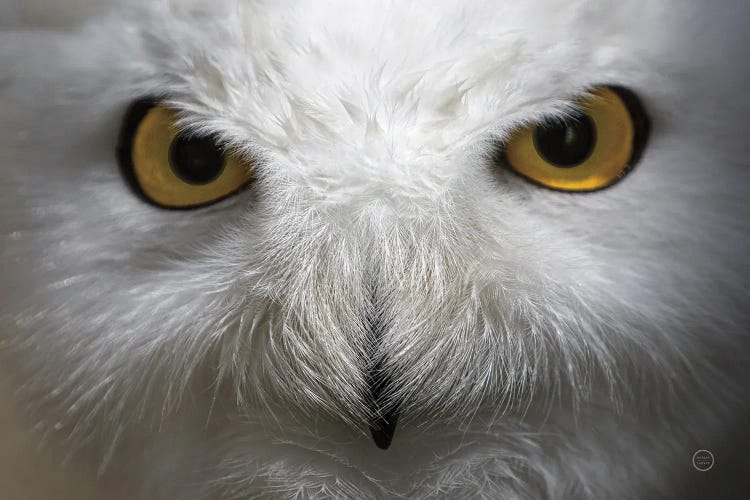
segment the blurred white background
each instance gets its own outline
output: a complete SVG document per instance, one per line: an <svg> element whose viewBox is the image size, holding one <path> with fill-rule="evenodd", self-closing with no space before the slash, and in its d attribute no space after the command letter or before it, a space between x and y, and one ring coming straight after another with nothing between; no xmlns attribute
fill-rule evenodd
<svg viewBox="0 0 750 500"><path fill-rule="evenodd" d="M84 11L94 9L99 5L106 4L108 0L0 0L0 27L22 24L30 24L48 26L58 26L68 24L83 15Z"/></svg>
<svg viewBox="0 0 750 500"><path fill-rule="evenodd" d="M0 500L89 500L114 497L106 489L97 491L101 486L97 484L95 464L90 464L84 460L70 460L65 467L61 465L66 459L65 453L50 446L41 446L38 434L33 432L31 422L18 403L14 390L9 382L0 377ZM87 12L107 4L112 0L0 0L0 29L29 25L59 27L73 24L76 20L84 18ZM0 66L0 75L6 69Z"/></svg>

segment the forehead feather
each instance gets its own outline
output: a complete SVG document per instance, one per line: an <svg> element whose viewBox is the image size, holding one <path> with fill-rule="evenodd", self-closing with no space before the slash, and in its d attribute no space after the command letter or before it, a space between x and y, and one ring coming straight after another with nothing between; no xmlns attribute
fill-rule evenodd
<svg viewBox="0 0 750 500"><path fill-rule="evenodd" d="M208 8L204 2L162 2L151 6L156 25L144 27L165 77L176 103L189 111L188 119L242 140L242 136L272 150L304 149L309 156L320 143L320 134L341 144L360 145L365 133L383 131L387 142L429 154L443 154L468 145L485 132L505 133L515 125L561 109L580 91L595 83L636 81L649 59L648 47L639 41L641 25L632 21L650 9L649 19L660 19L667 8L643 2L579 2L548 0L533 2L444 1L434 2L290 2L235 2L226 0Z"/></svg>

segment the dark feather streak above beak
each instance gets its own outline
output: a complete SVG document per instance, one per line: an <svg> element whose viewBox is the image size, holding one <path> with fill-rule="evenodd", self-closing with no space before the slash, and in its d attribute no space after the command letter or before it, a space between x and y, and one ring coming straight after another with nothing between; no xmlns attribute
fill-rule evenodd
<svg viewBox="0 0 750 500"><path fill-rule="evenodd" d="M370 423L370 431L373 439L377 447L384 450L388 449L391 445L395 432L399 416L399 412L398 405L394 405L393 402L387 403L384 396L389 384L389 380L381 371L376 368L369 373L369 385L372 417Z"/></svg>
<svg viewBox="0 0 750 500"><path fill-rule="evenodd" d="M384 450L391 446L399 417L399 411L400 403L392 399L392 392L391 381L386 370L384 356L382 352L383 335L386 329L386 322L383 316L383 310L377 302L377 294L373 292L373 313L369 319L370 335L370 367L367 372L366 377L368 385L368 404L371 414L369 425L372 437L377 447Z"/></svg>

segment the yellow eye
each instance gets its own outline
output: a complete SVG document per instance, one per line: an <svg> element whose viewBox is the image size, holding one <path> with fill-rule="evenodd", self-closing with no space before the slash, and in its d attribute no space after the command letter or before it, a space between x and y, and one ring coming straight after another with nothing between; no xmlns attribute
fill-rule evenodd
<svg viewBox="0 0 750 500"><path fill-rule="evenodd" d="M216 202L232 194L249 182L252 176L252 166L238 157L226 151L213 137L195 135L182 132L176 125L177 115L174 110L153 101L139 101L131 107L123 126L118 154L122 168L133 187L149 201L161 207L182 209L199 207Z"/></svg>
<svg viewBox="0 0 750 500"><path fill-rule="evenodd" d="M626 175L639 159L648 135L648 120L637 97L626 89L614 87L599 87L591 91L587 99L580 103L580 112L563 120L543 124L518 131L511 139L506 147L505 156L508 164L518 173L532 181L544 186L558 190L583 192L601 189L611 185Z"/></svg>

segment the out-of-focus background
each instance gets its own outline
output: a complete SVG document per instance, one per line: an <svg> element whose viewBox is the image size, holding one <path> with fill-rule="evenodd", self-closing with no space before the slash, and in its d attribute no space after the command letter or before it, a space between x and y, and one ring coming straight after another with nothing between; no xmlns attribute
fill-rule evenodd
<svg viewBox="0 0 750 500"><path fill-rule="evenodd" d="M62 26L67 25L110 2L110 0L0 0L0 28L22 24L30 24L46 26Z"/></svg>
<svg viewBox="0 0 750 500"><path fill-rule="evenodd" d="M54 450L50 447L43 447L39 442L39 438L30 427L30 423L15 400L13 391L0 371L0 498L4 500L84 500L104 498L100 492L96 492L96 475L93 468L75 461L65 464L65 454L60 450ZM108 498L120 498L115 494Z"/></svg>
<svg viewBox="0 0 750 500"><path fill-rule="evenodd" d="M32 424L22 410L14 397L15 392L6 378L8 374L0 370L0 499L6 500L83 500L103 498L123 498L117 494L104 495L100 484L97 491L96 472L93 464L87 464L74 460L66 463L65 452L40 445L39 436L31 429ZM54 28L65 28L73 25L105 6L113 0L0 0L0 30L25 26L40 26Z"/></svg>

